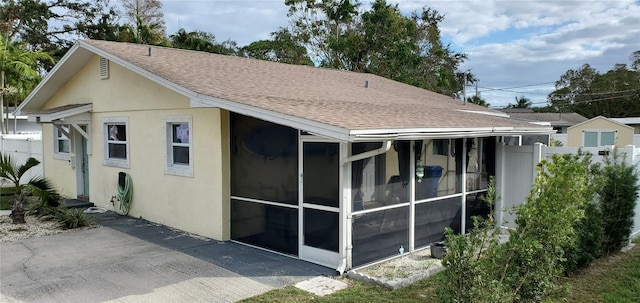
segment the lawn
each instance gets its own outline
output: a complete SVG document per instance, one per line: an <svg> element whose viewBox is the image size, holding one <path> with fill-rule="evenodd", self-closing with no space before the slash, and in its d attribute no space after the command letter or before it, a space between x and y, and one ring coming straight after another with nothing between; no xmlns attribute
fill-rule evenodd
<svg viewBox="0 0 640 303"><path fill-rule="evenodd" d="M621 253L598 260L589 267L570 277L563 279L563 283L568 289L569 293L565 301L561 298L553 298L554 301L575 302L640 302L640 240L636 240L636 246L630 251L626 253ZM364 303L379 302L438 302L435 292L437 285L437 279L431 277L408 287L397 290L390 290L380 287L346 279L344 281L348 282L349 288L324 297L319 297L291 286L271 291L264 294L241 301L245 303L260 302L360 302Z"/></svg>

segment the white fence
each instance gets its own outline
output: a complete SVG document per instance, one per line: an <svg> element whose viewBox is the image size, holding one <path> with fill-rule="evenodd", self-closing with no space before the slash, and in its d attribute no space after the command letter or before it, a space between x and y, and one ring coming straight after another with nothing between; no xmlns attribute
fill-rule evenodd
<svg viewBox="0 0 640 303"><path fill-rule="evenodd" d="M497 209L501 210L498 214L497 220L501 224L507 226L514 226L514 215L508 211L514 206L524 203L536 175L535 167L541 160L546 159L554 154L576 154L579 149L567 147L549 147L538 143L532 146L499 146L498 151L499 158L497 162L497 169L500 173L500 178L496 184L498 196L498 200ZM618 151L629 165L637 165L640 161L640 148L630 145L624 148L618 148ZM613 147L605 148L582 148L582 152L588 152L592 154L592 161L595 163L604 163L605 156L598 154L605 152ZM634 225L631 236L633 238L640 237L640 196L636 204L634 221Z"/></svg>
<svg viewBox="0 0 640 303"><path fill-rule="evenodd" d="M43 151L42 142L39 134L37 135L0 135L0 151L4 154L9 153L17 163L25 163L28 158L32 157L42 162L43 158ZM27 181L33 177L43 175L43 165L41 164L27 171L22 180Z"/></svg>

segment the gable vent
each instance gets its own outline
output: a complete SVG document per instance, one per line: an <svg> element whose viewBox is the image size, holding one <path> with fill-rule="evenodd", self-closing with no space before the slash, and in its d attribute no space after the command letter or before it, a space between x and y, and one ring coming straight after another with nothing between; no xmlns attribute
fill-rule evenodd
<svg viewBox="0 0 640 303"><path fill-rule="evenodd" d="M103 79L108 79L109 77L109 60L103 57L100 57L99 65L100 71L100 78Z"/></svg>

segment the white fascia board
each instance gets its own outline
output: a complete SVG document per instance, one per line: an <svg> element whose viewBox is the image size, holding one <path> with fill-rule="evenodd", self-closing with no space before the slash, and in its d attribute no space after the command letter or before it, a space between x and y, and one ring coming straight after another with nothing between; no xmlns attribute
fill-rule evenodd
<svg viewBox="0 0 640 303"><path fill-rule="evenodd" d="M61 120L66 118L82 114L88 112L92 110L92 104L88 104L86 105L54 113L48 114L35 114L29 115L39 119L37 121L44 123L52 122L57 120Z"/></svg>
<svg viewBox="0 0 640 303"><path fill-rule="evenodd" d="M321 136L340 141L348 141L350 137L349 130L342 128L310 120L252 106L223 99L201 95L196 99L191 99L191 107L215 107L224 109L233 112L253 117L267 121L313 133Z"/></svg>
<svg viewBox="0 0 640 303"><path fill-rule="evenodd" d="M46 74L44 78L15 110L14 113L17 115L22 115L22 111L32 100L36 100L36 98L51 82L53 77L57 75L65 64L69 61L78 50L80 46L78 42L72 46L56 65ZM35 107L39 107L43 105L41 105Z"/></svg>
<svg viewBox="0 0 640 303"><path fill-rule="evenodd" d="M129 62L115 56L110 53L105 51L90 44L82 40L78 42L82 47L90 51L99 56L103 57L132 71L161 85L178 93L187 97L188 98L192 98L197 96L197 93L189 89L167 80L152 73Z"/></svg>
<svg viewBox="0 0 640 303"><path fill-rule="evenodd" d="M491 116L502 117L507 118L511 117L506 113L500 112L493 112L474 110L458 110L459 112L463 112L477 114Z"/></svg>
<svg viewBox="0 0 640 303"><path fill-rule="evenodd" d="M438 139L476 137L499 136L528 135L548 135L554 133L553 129L549 128L517 128L503 127L499 128L494 128L459 129L424 129L421 131L408 131L388 130L388 132L381 131L377 133L369 131L360 131L359 133L353 132L349 141L355 142L360 141L400 140Z"/></svg>

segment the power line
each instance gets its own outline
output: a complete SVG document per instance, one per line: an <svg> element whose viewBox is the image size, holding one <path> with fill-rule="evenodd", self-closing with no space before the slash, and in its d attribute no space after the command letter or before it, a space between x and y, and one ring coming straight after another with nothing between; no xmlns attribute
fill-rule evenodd
<svg viewBox="0 0 640 303"><path fill-rule="evenodd" d="M544 85L551 84L555 84L555 82L543 82L545 83L532 84L516 86L511 87L499 88L482 87L480 88L488 89L485 91L499 90L512 89L528 87Z"/></svg>
<svg viewBox="0 0 640 303"><path fill-rule="evenodd" d="M576 101L568 103L568 105L580 104L584 103L597 102L604 101L621 98L626 98L635 96L635 94L630 94L626 95L622 95L606 97L603 97L599 99L584 100L580 101ZM549 104L548 100L543 102L534 102L530 103L533 105L536 104ZM636 90L640 92L640 89ZM581 96L583 95L579 95L577 96Z"/></svg>

